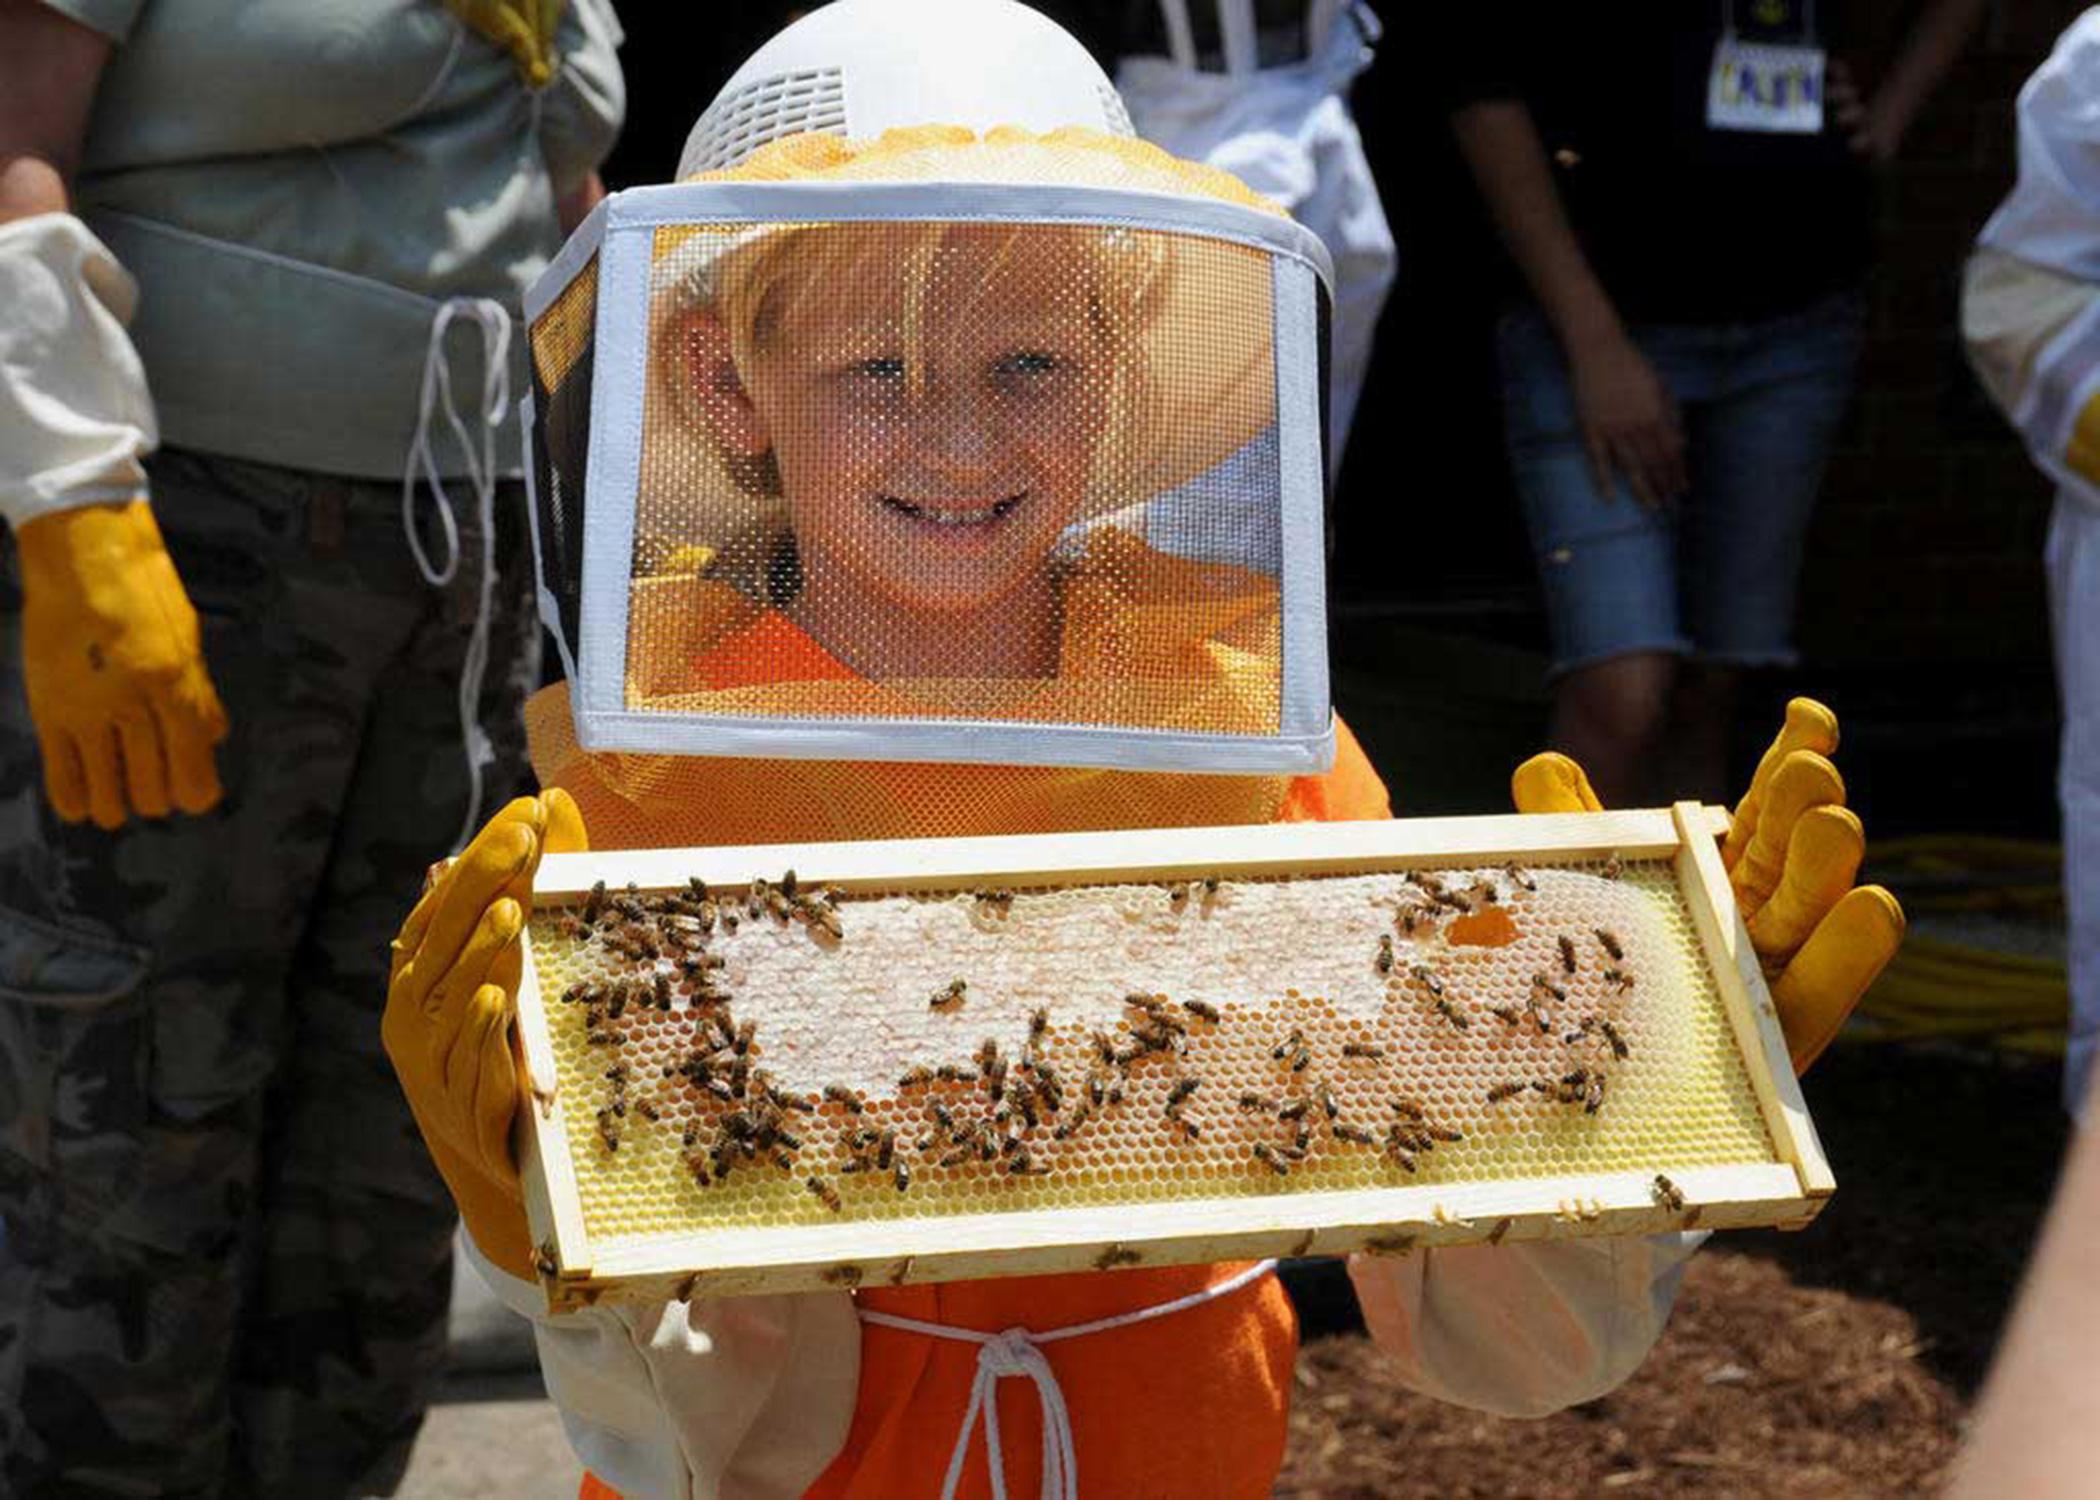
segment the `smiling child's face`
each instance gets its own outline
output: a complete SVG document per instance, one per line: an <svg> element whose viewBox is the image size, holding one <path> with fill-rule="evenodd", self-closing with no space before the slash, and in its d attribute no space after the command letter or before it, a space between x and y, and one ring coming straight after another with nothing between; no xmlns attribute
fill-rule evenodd
<svg viewBox="0 0 2100 1500"><path fill-rule="evenodd" d="M1087 277L1075 273L1071 242L1063 235L1028 237L990 226L950 232L940 240L914 296L904 277L881 298L801 289L772 312L742 379L749 402L774 455L806 576L875 592L887 604L942 615L984 608L1043 578L1058 537L1082 511L1114 373L1112 353L1090 310Z"/></svg>

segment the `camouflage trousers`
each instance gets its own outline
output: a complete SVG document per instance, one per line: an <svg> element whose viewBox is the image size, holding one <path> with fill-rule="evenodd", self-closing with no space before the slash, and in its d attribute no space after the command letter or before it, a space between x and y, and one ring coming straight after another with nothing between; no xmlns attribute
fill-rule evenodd
<svg viewBox="0 0 2100 1500"><path fill-rule="evenodd" d="M480 529L463 513L460 574L442 591L422 581L403 536L399 488L171 452L148 464L159 522L203 620L206 657L233 724L219 761L228 796L209 816L132 824L116 835L58 824L44 805L37 752L16 672L0 674L0 1495L328 1495L392 1491L443 1365L454 1210L420 1142L379 1042L389 941L465 814L467 780L458 717L458 678L479 591ZM539 645L522 499L507 486L497 502L498 604L480 716L498 751L482 806L493 811L522 781L521 702L536 682ZM19 593L10 549L0 591L0 660L19 661Z"/></svg>

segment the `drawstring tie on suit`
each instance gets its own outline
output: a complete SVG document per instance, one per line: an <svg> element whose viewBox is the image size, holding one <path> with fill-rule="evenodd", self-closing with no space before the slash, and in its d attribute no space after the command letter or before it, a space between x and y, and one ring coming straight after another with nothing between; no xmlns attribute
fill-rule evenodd
<svg viewBox="0 0 2100 1500"><path fill-rule="evenodd" d="M509 404L509 347L513 321L503 304L487 298L454 297L442 302L433 318L423 370L417 422L405 464L402 491L402 519L408 542L421 576L433 587L447 587L457 574L460 561L459 525L433 450L431 426L433 414L441 409L458 449L474 497L481 544L481 568L475 618L460 675L458 705L469 786L468 806L452 850L462 850L475 831L481 809L484 769L494 761L494 745L479 721L479 701L488 659L495 584L494 503L496 483L495 438ZM469 318L480 334L484 366L481 399L473 414L478 443L454 400L446 343L448 331L457 318ZM434 563L422 543L417 504L426 494L433 503L444 544L443 563Z"/></svg>
<svg viewBox="0 0 2100 1500"><path fill-rule="evenodd" d="M1124 1314L1042 1332L1019 1328L990 1333L865 1310L858 1315L867 1323L981 1346L970 1399L943 1484L941 1500L954 1500L973 1435L982 1420L993 1500L1007 1500L996 1398L997 1382L1008 1377L1026 1377L1034 1383L1043 1414L1042 1500L1079 1500L1077 1456L1069 1410L1054 1371L1040 1346L1143 1322L1193 1308L1246 1287L1275 1270L1276 1260L1261 1261L1228 1279L1180 1298Z"/></svg>

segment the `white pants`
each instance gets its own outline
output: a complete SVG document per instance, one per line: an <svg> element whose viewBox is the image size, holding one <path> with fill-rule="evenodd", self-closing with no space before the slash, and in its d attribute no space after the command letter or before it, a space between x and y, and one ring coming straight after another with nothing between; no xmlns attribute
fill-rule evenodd
<svg viewBox="0 0 2100 1500"><path fill-rule="evenodd" d="M2063 881L2068 919L2068 964L2071 1007L2069 1046L2064 1086L2066 1106L2075 1113L2084 1098L2087 1076L2100 1050L2100 508L2061 491L2055 503L2045 552L2056 663L2063 722L2058 780L2064 851Z"/></svg>

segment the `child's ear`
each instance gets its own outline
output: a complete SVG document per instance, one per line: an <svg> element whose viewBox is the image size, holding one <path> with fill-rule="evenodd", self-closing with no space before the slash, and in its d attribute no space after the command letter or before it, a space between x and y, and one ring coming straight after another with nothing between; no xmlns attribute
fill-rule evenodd
<svg viewBox="0 0 2100 1500"><path fill-rule="evenodd" d="M678 329L687 383L714 437L733 452L754 457L769 451L773 443L762 417L751 401L735 363L732 340L727 326L711 312L696 310L685 315Z"/></svg>

